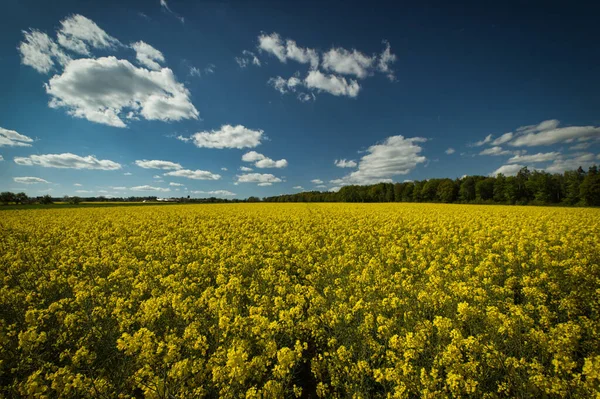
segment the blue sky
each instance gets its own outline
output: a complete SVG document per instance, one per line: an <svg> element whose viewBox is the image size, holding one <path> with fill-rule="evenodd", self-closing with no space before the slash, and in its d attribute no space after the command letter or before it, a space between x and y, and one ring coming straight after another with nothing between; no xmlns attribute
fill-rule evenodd
<svg viewBox="0 0 600 399"><path fill-rule="evenodd" d="M540 3L483 2L449 6L444 2L378 4L338 2L188 1L179 0L86 2L5 1L0 23L0 189L39 194L128 196L139 195L246 198L310 190L335 190L343 185L447 177L456 178L466 174L514 173L523 166L555 172L600 163L600 56L596 20L599 6Z"/></svg>

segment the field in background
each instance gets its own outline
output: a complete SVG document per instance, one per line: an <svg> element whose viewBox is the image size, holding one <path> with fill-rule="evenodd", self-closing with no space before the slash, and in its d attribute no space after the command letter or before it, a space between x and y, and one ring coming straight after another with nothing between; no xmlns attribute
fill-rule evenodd
<svg viewBox="0 0 600 399"><path fill-rule="evenodd" d="M600 209L414 204L251 204L156 206L2 211L0 222L0 396L94 397L143 396L155 398L226 397L479 397L594 397L600 392Z"/></svg>

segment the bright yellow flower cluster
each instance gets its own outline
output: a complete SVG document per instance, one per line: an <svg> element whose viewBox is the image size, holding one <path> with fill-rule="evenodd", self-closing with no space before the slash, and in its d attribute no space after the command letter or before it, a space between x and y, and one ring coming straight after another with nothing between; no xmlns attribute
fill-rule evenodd
<svg viewBox="0 0 600 399"><path fill-rule="evenodd" d="M243 398L318 397L386 398L505 397L600 397L600 209L583 209L417 204L227 204L0 211L0 397L198 398L203 397Z"/></svg>

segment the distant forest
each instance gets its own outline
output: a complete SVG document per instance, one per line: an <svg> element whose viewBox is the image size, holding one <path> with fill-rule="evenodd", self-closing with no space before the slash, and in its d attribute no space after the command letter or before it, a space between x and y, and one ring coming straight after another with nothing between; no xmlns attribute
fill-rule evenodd
<svg viewBox="0 0 600 399"><path fill-rule="evenodd" d="M521 169L516 176L505 176L499 173L496 177L482 176L466 176L455 180L447 178L399 183L380 183L372 185L356 185L344 186L337 192L323 192L315 191L269 197L262 199L267 202L418 202L451 203L509 204L526 205L600 206L600 175L595 164L586 172L580 167L574 171L567 171L562 174L552 174L542 171L531 171L526 167Z"/></svg>
<svg viewBox="0 0 600 399"><path fill-rule="evenodd" d="M562 174L552 174L542 171L531 171L526 167L521 169L516 176L505 176L499 173L496 177L482 176L466 176L455 180L447 178L397 183L381 183L370 185L354 185L344 186L337 192L310 191L262 198L263 202L413 202L530 205L596 206L600 206L600 174L595 164L586 172L580 167L574 171L567 171ZM58 201L73 204L78 204L83 201L90 202L144 202L217 203L261 202L260 198L252 196L246 199L200 198L183 197L179 198L159 199L155 196L118 198L96 197L79 198L66 196L62 198L54 198L48 195L42 197L30 198L24 193L2 192L0 196L0 204L51 204Z"/></svg>

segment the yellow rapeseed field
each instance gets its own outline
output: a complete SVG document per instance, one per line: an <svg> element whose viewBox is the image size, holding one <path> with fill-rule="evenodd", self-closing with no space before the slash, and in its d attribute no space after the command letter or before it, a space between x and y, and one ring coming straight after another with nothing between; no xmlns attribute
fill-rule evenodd
<svg viewBox="0 0 600 399"><path fill-rule="evenodd" d="M286 397L381 398L509 397L534 398L600 398L600 209L584 209L418 204L229 204L0 211L0 397L20 397L275 398Z"/></svg>

